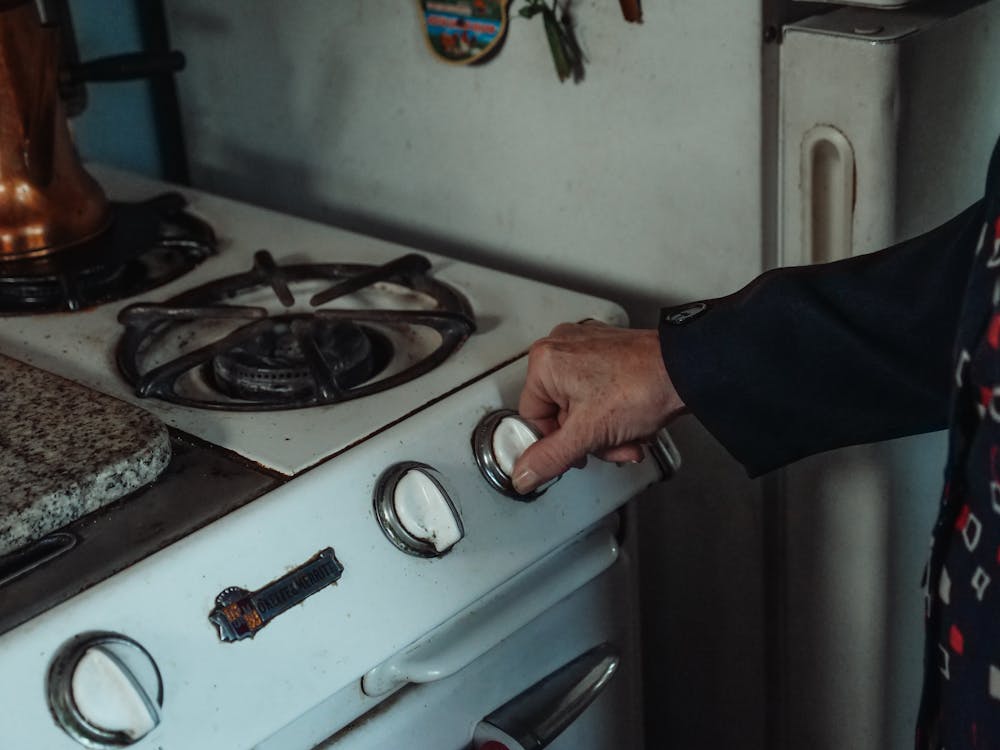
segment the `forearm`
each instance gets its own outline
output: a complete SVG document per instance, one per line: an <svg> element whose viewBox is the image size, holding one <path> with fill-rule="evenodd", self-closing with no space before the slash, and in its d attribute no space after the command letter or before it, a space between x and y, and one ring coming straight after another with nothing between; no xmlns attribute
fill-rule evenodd
<svg viewBox="0 0 1000 750"><path fill-rule="evenodd" d="M948 418L952 350L960 305L981 221L979 204L931 233L881 252L832 264L768 272L738 294L708 302L705 313L677 325L666 310L660 326L661 347L667 371L685 404L753 476L811 454L849 444L869 442L941 428Z"/></svg>

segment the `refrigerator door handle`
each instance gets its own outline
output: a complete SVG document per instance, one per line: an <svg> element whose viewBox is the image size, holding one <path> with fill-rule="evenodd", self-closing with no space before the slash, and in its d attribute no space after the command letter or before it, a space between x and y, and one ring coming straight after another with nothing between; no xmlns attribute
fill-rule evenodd
<svg viewBox="0 0 1000 750"><path fill-rule="evenodd" d="M606 642L584 653L533 685L490 714L477 726L474 737L474 749L479 750L543 750L582 714L605 689L616 672L620 661L619 653L613 645Z"/></svg>
<svg viewBox="0 0 1000 750"><path fill-rule="evenodd" d="M409 683L428 683L448 677L469 664L506 638L609 568L618 559L619 547L615 534L618 520L614 516L563 548L549 555L466 609L445 622L423 638L368 672L362 677L362 691L372 697L385 695Z"/></svg>
<svg viewBox="0 0 1000 750"><path fill-rule="evenodd" d="M803 220L803 256L807 264L823 263L850 257L852 253L855 192L855 161L853 145L843 132L831 125L821 123L805 133L802 144L801 169Z"/></svg>

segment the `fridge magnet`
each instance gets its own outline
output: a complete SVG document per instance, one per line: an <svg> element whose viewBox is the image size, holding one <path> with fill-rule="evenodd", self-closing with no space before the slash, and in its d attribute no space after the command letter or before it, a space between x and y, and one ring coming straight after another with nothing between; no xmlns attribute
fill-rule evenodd
<svg viewBox="0 0 1000 750"><path fill-rule="evenodd" d="M435 54L447 62L458 64L473 64L485 61L497 53L507 33L509 0L420 0L428 43Z"/></svg>
<svg viewBox="0 0 1000 750"><path fill-rule="evenodd" d="M584 74L583 64L585 59L575 34L573 19L570 12L571 0L565 0L561 3L557 0L552 0L551 6L544 0L526 0L526 6L519 8L519 14L527 19L541 14L548 43L558 77L561 83L571 77L577 83L583 80Z"/></svg>

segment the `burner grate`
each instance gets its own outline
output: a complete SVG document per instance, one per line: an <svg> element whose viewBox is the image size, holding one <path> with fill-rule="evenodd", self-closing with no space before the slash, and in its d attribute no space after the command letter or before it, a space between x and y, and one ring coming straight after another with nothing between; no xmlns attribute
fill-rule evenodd
<svg viewBox="0 0 1000 750"><path fill-rule="evenodd" d="M118 347L118 367L135 388L137 395L200 408L239 411L293 409L335 403L383 391L406 382L438 366L476 330L470 307L461 294L429 276L430 262L422 256L412 253L380 266L357 264L303 264L279 266L265 249L255 253L252 270L207 283L160 304L137 303L122 310L118 319L127 327ZM382 285L397 287L409 296L428 300L428 307L415 309L320 307ZM238 304L258 298L263 290L277 312L271 312L266 304ZM296 311L297 297L308 297L308 311ZM433 345L426 344L429 333L436 339Z"/></svg>
<svg viewBox="0 0 1000 750"><path fill-rule="evenodd" d="M112 225L96 238L43 258L0 261L0 314L74 311L139 294L172 281L192 269L216 250L216 239L210 226L185 211L186 201L179 193L167 193L142 203L111 203Z"/></svg>

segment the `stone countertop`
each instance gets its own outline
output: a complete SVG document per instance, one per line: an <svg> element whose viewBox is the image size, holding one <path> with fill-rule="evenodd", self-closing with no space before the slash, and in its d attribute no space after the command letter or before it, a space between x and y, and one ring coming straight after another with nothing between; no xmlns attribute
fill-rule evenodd
<svg viewBox="0 0 1000 750"><path fill-rule="evenodd" d="M169 436L164 423L148 412L0 354L0 555L11 552L153 481L166 466L171 456Z"/></svg>

